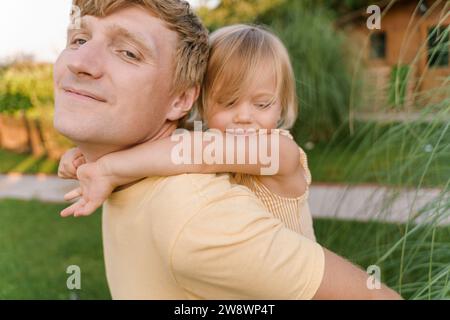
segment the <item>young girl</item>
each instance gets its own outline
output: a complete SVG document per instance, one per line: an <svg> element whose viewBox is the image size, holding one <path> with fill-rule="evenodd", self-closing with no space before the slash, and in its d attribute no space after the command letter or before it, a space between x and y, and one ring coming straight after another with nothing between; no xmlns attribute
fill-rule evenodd
<svg viewBox="0 0 450 320"><path fill-rule="evenodd" d="M194 161L196 147L202 156L211 146L203 141L208 141L206 132L188 132L188 150L183 151L185 161L174 161L174 148L180 145L172 137L142 144L130 149L109 154L92 163L85 164L83 156L78 149L72 149L63 156L60 164L59 175L64 178L78 178L81 187L65 195L66 201L81 197L76 203L61 212L62 216L91 214L106 200L116 187L150 176L167 176L188 173L231 173L235 182L249 188L262 201L269 211L289 228L315 240L307 199L311 178L305 153L297 145L287 131L294 124L297 114L297 104L294 75L287 51L279 39L269 31L257 26L235 25L220 29L211 35L211 49L208 67L194 118L201 119L206 126L222 133L214 135L216 145L223 147L223 153L214 151L219 161ZM255 149L251 148L252 141L256 143L259 150L266 148L271 159L280 160L275 171L263 174L265 162L260 159L247 164L237 160L241 156L247 159L255 155ZM282 136L273 129L281 129ZM201 143L194 142L200 135ZM239 139L243 139L245 143L238 144ZM234 157L226 157L231 153Z"/></svg>

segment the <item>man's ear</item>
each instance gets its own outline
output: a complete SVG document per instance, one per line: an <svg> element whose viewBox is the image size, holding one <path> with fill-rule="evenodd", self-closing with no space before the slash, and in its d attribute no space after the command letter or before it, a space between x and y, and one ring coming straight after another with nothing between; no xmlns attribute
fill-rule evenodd
<svg viewBox="0 0 450 320"><path fill-rule="evenodd" d="M176 121L182 118L187 114L188 114L199 95L200 90L199 86L195 86L186 90L177 96L175 98L166 116L168 120L172 121Z"/></svg>

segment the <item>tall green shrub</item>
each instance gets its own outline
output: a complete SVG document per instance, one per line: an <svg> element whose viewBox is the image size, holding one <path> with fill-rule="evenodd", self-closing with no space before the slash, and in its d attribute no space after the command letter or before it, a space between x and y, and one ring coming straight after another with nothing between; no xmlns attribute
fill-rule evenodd
<svg viewBox="0 0 450 320"><path fill-rule="evenodd" d="M392 69L390 77L389 88L389 105L395 107L400 107L404 105L405 101L407 88L410 69L409 65L395 65Z"/></svg>

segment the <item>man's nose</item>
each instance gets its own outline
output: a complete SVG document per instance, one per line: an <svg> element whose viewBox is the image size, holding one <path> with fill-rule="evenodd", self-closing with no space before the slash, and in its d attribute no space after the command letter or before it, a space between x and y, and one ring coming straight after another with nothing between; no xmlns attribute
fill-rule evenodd
<svg viewBox="0 0 450 320"><path fill-rule="evenodd" d="M234 116L234 122L238 124L248 124L252 123L253 116L252 115L252 109L250 105L246 103L242 104L236 108L236 112Z"/></svg>
<svg viewBox="0 0 450 320"><path fill-rule="evenodd" d="M71 57L68 64L68 68L72 73L78 77L94 78L95 79L100 78L103 74L103 66L102 49L100 45L93 42L94 41L89 41L78 48Z"/></svg>

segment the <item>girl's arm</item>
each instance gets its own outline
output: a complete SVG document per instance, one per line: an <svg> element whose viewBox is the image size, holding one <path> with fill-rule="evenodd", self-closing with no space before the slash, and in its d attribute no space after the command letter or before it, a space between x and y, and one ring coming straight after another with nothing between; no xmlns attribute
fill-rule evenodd
<svg viewBox="0 0 450 320"><path fill-rule="evenodd" d="M203 132L192 132L184 130L183 134L178 134L157 141L147 142L129 149L109 154L98 160L100 166L106 174L113 180L113 184L117 186L148 176L167 176L188 173L216 173L227 172L244 173L254 175L282 176L291 174L299 168L299 150L297 144L290 138L275 132L264 134L258 133L247 135L240 135L224 134L217 131Z"/></svg>
<svg viewBox="0 0 450 320"><path fill-rule="evenodd" d="M66 217L72 215L77 216L90 215L107 199L116 187L122 186L148 176L166 176L187 173L201 173L236 172L257 175L269 175L272 179L270 189L282 195L296 196L305 192L299 186L299 175L301 168L299 161L299 149L295 142L286 136L276 133L239 136L214 132L190 132L186 131L181 135L177 135L152 142L147 142L127 150L116 152L106 155L95 162L81 165L77 170L77 177L81 186L64 195L67 201L78 199L75 203L62 211L61 216Z"/></svg>

